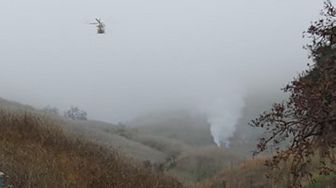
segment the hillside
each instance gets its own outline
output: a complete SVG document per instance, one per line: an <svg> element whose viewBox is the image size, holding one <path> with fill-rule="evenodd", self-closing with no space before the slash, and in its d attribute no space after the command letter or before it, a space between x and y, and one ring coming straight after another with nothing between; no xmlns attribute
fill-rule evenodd
<svg viewBox="0 0 336 188"><path fill-rule="evenodd" d="M284 99L284 96L282 95L280 90L276 90L272 92L267 90L263 91L254 92L250 91L246 96L244 100L245 105L243 109L242 108L242 113L236 124L236 129L233 137L230 139L231 143L231 149L237 154L249 158L252 154L252 153L256 148L257 141L263 134L264 130L255 128L250 126L249 122L259 116L259 114L271 108L274 102L280 101Z"/></svg>
<svg viewBox="0 0 336 188"><path fill-rule="evenodd" d="M138 132L149 135L154 135L170 139L176 140L188 145L197 147L214 145L213 139L211 135L209 122L208 124L206 117L200 114L190 112L182 110L177 110L175 111L167 111L157 112L142 116L133 120L133 121L127 123L130 127L135 127Z"/></svg>
<svg viewBox="0 0 336 188"><path fill-rule="evenodd" d="M289 168L290 170L290 165L285 163L281 164L281 168L271 170L265 165L265 161L269 158L266 156L260 156L243 161L238 165L231 166L224 169L215 175L206 180L202 181L199 185L200 188L214 188L223 187L224 182L227 187L239 187L243 188L248 187L268 187L281 188L290 187L288 183L290 179ZM336 183L336 176L332 174L327 176L322 175L317 172L314 172L311 180L307 179L303 182L303 188L326 188L335 187ZM278 179L270 179L266 177L270 175L274 176ZM317 159L315 166L319 163Z"/></svg>
<svg viewBox="0 0 336 188"><path fill-rule="evenodd" d="M37 187L44 187L41 182L49 187L57 187L61 185L78 186L91 187L95 181L106 183L105 177L114 177L117 181L108 182L106 186L115 185L128 181L123 187L132 187L138 178L143 180L144 187L150 187L157 184L161 187L180 187L180 183L167 175L173 176L181 181L190 183L203 180L215 174L223 168L237 160L237 156L232 155L229 151L219 149L213 144L208 125L203 117L189 114L185 112L177 113L160 113L160 116L147 116L139 118L138 127L113 124L94 120L82 121L67 120L55 115L44 113L29 106L1 99L0 104L1 115L0 128L3 135L0 144L0 153L5 153L0 160L0 171L4 171L10 177L9 182L19 186L31 184ZM176 161L173 166L167 166L167 159L171 159L172 156ZM143 168L142 163L149 161L153 168ZM161 164L165 169L159 173L156 168ZM81 173L85 170L89 173ZM174 132L179 133L172 136ZM127 178L134 178L132 181ZM122 179L118 176L122 174Z"/></svg>
<svg viewBox="0 0 336 188"><path fill-rule="evenodd" d="M127 135L128 138L153 148L166 154L169 163L169 159L174 159L174 164L169 166L167 172L184 182L199 182L212 176L219 172L223 169L231 165L239 163L241 161L241 157L233 154L230 149L218 148L214 143L210 131L210 126L205 116L196 113L192 113L183 110L177 111L156 112L135 119L127 124L133 127L130 134Z"/></svg>
<svg viewBox="0 0 336 188"><path fill-rule="evenodd" d="M126 136L133 134L129 129L112 124L103 122L90 120L88 121L76 121L66 120L62 125L65 129L75 134L83 137L99 145L104 146L113 150L117 150L121 153L137 160L142 161L149 160L153 162L162 162L166 159L166 154L153 148L133 140Z"/></svg>
<svg viewBox="0 0 336 188"><path fill-rule="evenodd" d="M195 187L197 181L200 188L216 187L225 181L227 185L244 187L252 185L259 186L269 186L273 183L266 179L264 174L268 171L263 164L264 158L244 161L250 156L249 152L255 147L253 140L262 133L247 126L247 121L270 104L272 99L261 102L257 102L266 96L251 95L246 98L246 105L243 111L243 117L239 120L236 134L232 141L232 147L228 149L216 147L213 143L206 118L199 114L193 114L183 111L153 113L133 120L126 125L122 124L113 124L94 120L80 121L67 120L55 115L47 114L28 106L2 99L0 101L0 162L0 171L4 171L10 177L8 181L19 188L28 185L35 187L120 187L151 187L182 187L181 183ZM320 180L321 184L330 180Z"/></svg>
<svg viewBox="0 0 336 188"><path fill-rule="evenodd" d="M63 129L61 125L64 122L40 113L32 108L3 100L0 101L0 170L9 176L7 182L15 187L118 187L183 187L180 183L164 174L155 172L150 169L146 169L124 156L106 148L85 140Z"/></svg>
<svg viewBox="0 0 336 188"><path fill-rule="evenodd" d="M176 165L170 172L182 181L193 182L200 182L215 175L223 169L239 164L242 160L240 157L233 154L229 150L218 148L214 146L212 147L204 147L185 152L181 155L177 157L176 161Z"/></svg>

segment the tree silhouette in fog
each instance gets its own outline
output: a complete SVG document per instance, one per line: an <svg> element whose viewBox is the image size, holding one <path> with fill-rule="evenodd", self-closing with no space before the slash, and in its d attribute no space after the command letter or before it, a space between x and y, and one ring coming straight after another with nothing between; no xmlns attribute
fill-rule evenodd
<svg viewBox="0 0 336 188"><path fill-rule="evenodd" d="M76 120L87 120L87 112L86 112L82 110L77 107L72 106L71 108L70 106L70 109L64 112L64 117L69 119Z"/></svg>
<svg viewBox="0 0 336 188"><path fill-rule="evenodd" d="M330 1L327 1L321 13L322 19L314 22L303 35L312 41L305 47L309 51L312 64L308 64L308 69L299 75L289 84L284 88L284 92L289 93L289 99L285 102L274 104L271 110L260 115L260 117L250 122L251 126L267 129L264 135L259 141L257 148L257 153L267 150L271 145L276 148L276 153L271 160L267 161L267 165L274 169L281 167L282 162L288 162L291 176L289 180L290 186L295 187L301 186L304 178L312 179L312 174L317 170L322 175L328 175L332 173L336 173L335 169L336 157L335 149L336 145L336 24L336 9ZM313 165L313 161L317 159L321 160L318 166Z"/></svg>

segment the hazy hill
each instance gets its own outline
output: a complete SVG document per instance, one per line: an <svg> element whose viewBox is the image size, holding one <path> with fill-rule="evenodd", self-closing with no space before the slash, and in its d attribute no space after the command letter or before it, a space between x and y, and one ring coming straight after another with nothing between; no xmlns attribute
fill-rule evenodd
<svg viewBox="0 0 336 188"><path fill-rule="evenodd" d="M171 111L167 112L154 113L140 117L132 121L127 123L128 126L122 124L116 125L98 121L67 121L65 125L73 132L83 136L99 144L110 147L115 148L124 153L139 161L150 161L153 165L157 165L161 164L165 167L167 167L166 172L174 176L184 182L194 182L203 180L212 176L228 166L241 162L241 158L235 155L229 150L221 148L217 148L213 142L209 129L209 125L204 116L197 114L192 114L185 111ZM168 167L167 160L171 159L172 156L175 160L175 165Z"/></svg>
<svg viewBox="0 0 336 188"><path fill-rule="evenodd" d="M134 158L141 161L149 160L155 163L161 163L174 154L176 156L182 153L199 147L208 146L214 146L211 135L209 125L204 117L198 114L192 114L185 111L169 111L165 112L154 113L137 118L125 125L121 124L117 125L109 123L91 120L87 121L65 121L63 125L68 130L74 133L85 137L96 143L112 148L117 149L121 152Z"/></svg>
<svg viewBox="0 0 336 188"><path fill-rule="evenodd" d="M252 120L256 118L262 113L270 109L275 102L280 102L286 97L282 93L280 89L271 92L267 90L263 91L253 92L248 93L244 99L245 105L242 111L241 117L239 119L236 125L236 130L233 137L231 139L231 147L234 151L240 155L245 156L251 156L252 152L256 148L257 140L262 135L264 130L255 128L250 126L249 123Z"/></svg>
<svg viewBox="0 0 336 188"><path fill-rule="evenodd" d="M213 139L211 135L209 122L208 124L206 117L200 114L187 112L182 110L178 111L165 111L153 113L137 118L132 121L126 124L136 128L141 134L154 135L170 139L181 141L182 143L197 147L204 146L214 145Z"/></svg>
<svg viewBox="0 0 336 188"><path fill-rule="evenodd" d="M174 176L182 182L200 182L210 177L211 185L216 184L219 180L211 178L216 175L222 179L235 175L243 177L245 183L249 183L250 174L267 171L258 160L255 165L246 172L238 166L255 146L255 140L262 132L247 126L248 121L270 106L276 99L270 97L266 94L262 95L255 94L246 97L246 105L243 110L243 114L238 123L235 135L231 140L231 149L217 148L213 143L206 117L202 115L183 111L173 111L152 113L135 119L125 124L113 124L94 120L82 121L65 120L61 117L46 114L31 107L0 99L0 106L1 115L0 127L2 136L0 140L0 152L7 155L0 155L0 168L12 177L11 181L17 185L22 184L33 183L39 186L41 181L50 187L55 186L50 183L56 181L68 185L76 185L80 182L82 186L89 186L96 181L106 182L105 176L112 176L119 181L112 181L115 185L129 181L124 187L132 187L139 178L144 180L142 187L149 187L157 183L162 187L174 187L180 186L176 181L162 174L153 174L153 168L143 168L143 162L148 161L154 166L163 165L165 173ZM166 164L168 159L174 159L175 163L171 165ZM87 171L91 173L78 173L78 167L82 171ZM28 177L25 176L30 170L34 171ZM23 159L27 159L28 163L19 163ZM120 174L126 173L125 177L119 178ZM269 182L261 178L260 181L264 181L265 185ZM243 164L251 164L255 161L251 161ZM12 161L6 164L2 161ZM211 186L205 184L202 188ZM17 152L14 148L20 148Z"/></svg>
<svg viewBox="0 0 336 188"><path fill-rule="evenodd" d="M6 173L9 177L7 181L15 187L81 187L141 187L145 188L150 187L181 187L182 185L175 180L161 173L155 173L150 169L146 169L124 156L79 137L63 129L61 125L64 122L54 117L50 117L29 107L7 101L1 99L0 108L0 170Z"/></svg>
<svg viewBox="0 0 336 188"><path fill-rule="evenodd" d="M163 162L167 156L162 152L146 145L126 137L123 133L132 134L131 130L124 128L118 127L118 125L97 121L72 121L68 120L63 124L64 128L68 130L77 135L83 136L93 142L111 149L117 150L125 155L141 161L149 160L153 162Z"/></svg>
<svg viewBox="0 0 336 188"><path fill-rule="evenodd" d="M182 181L198 182L211 177L215 175L224 169L238 164L242 161L240 157L233 154L228 150L214 146L210 147L204 147L195 149L184 153L179 156L176 160L176 167L170 171L179 179Z"/></svg>

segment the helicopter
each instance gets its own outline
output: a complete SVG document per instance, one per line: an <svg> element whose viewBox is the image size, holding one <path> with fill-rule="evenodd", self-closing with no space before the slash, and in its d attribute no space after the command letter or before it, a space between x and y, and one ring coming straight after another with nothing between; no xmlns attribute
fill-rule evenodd
<svg viewBox="0 0 336 188"><path fill-rule="evenodd" d="M97 29L97 34L104 34L105 32L105 24L100 20L102 19L96 18L95 17L96 22L92 23L89 23L95 25L96 25Z"/></svg>

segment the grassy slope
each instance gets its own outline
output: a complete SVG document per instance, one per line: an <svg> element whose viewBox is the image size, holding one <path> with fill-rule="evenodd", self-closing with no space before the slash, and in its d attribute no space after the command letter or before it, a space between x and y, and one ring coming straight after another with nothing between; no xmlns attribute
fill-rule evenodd
<svg viewBox="0 0 336 188"><path fill-rule="evenodd" d="M204 181L199 186L203 188L221 186L222 182L226 181L227 185L233 187L266 186L273 184L263 176L268 171L263 164L263 159L249 160L240 164L241 160L236 154L244 156L243 152L214 148L206 122L201 116L193 116L184 112L180 114L162 114L143 117L137 120L137 128L122 127L108 123L96 121L71 121L47 118L36 112L33 108L4 100L0 100L2 115L7 113L6 117L18 118L22 120L7 121L6 125L13 124L13 129L4 129L4 119L0 123L0 131L7 137L0 137L0 169L10 174L13 182L25 184L31 182L32 187L56 187L80 185L79 187L92 187L94 182L105 182L104 178L108 177L119 181L111 181L109 185L101 185L108 187L132 187L136 184L145 187L150 187L158 183L162 187L171 187L178 186L176 181L163 175L153 174L153 170L141 168L129 159L125 162L125 157L115 153L111 154L106 148L116 149L140 161L148 160L154 163L162 163L168 156L176 155L176 166L168 170L168 173L185 182L193 182ZM253 103L248 105L240 122L247 121L255 112L253 110L263 108ZM24 121L24 111L29 111L29 116L33 117L33 123L14 123ZM254 147L254 143L250 144L243 143L239 144L234 145L244 150ZM91 142L90 143L69 135L70 133L82 136ZM254 136L248 138L244 135L240 135L244 138L236 137L241 140L251 142ZM249 127L238 127L238 133L246 133ZM138 179L141 179L143 184L139 184ZM322 179L318 185L325 183ZM17 114L17 110L22 111ZM26 129L20 125L25 125ZM2 161L12 161L6 163ZM209 178L207 182L203 180Z"/></svg>
<svg viewBox="0 0 336 188"><path fill-rule="evenodd" d="M192 146L197 146L195 147L214 145L212 137L210 131L210 125L207 123L206 118L199 114L194 114L181 110L182 111L177 111L159 112L140 117L127 124L137 128L137 131L142 134L153 135L174 140Z"/></svg>
<svg viewBox="0 0 336 188"><path fill-rule="evenodd" d="M216 175L200 183L199 187L204 188L214 188L223 186L223 182L225 182L227 187L266 187L283 188L288 187L288 181L290 177L289 169L290 165L282 163L280 169L275 169L271 170L265 165L265 161L268 157L259 156L258 158L250 159L245 161L239 165L234 166L229 168L226 168ZM312 179L306 179L302 182L304 188L328 188L336 186L336 175L324 176L318 174L320 173L315 172ZM266 175L271 175L275 177L275 179L266 178Z"/></svg>
<svg viewBox="0 0 336 188"><path fill-rule="evenodd" d="M203 147L185 152L177 158L176 163L176 167L170 171L180 180L186 182L198 182L211 177L215 175L223 169L234 165L241 162L241 160L230 152L224 149L220 149L216 147L212 147Z"/></svg>
<svg viewBox="0 0 336 188"><path fill-rule="evenodd" d="M176 156L176 166L168 170L168 172L184 182L197 182L208 178L222 170L223 168L240 162L240 157L234 155L228 150L221 148L217 148L213 142L210 131L210 129L205 117L199 114L193 114L183 111L173 111L169 112L165 112L155 113L145 116L139 118L129 123L136 129L136 134L130 136L132 139L156 149L170 156Z"/></svg>
<svg viewBox="0 0 336 188"><path fill-rule="evenodd" d="M93 142L106 147L117 150L122 153L137 160L142 161L149 160L153 162L163 162L167 156L162 152L141 143L128 138L120 134L120 129L115 125L103 122L97 121L66 121L64 124L64 128L77 135L83 136ZM126 130L127 134L131 134L131 130Z"/></svg>
<svg viewBox="0 0 336 188"><path fill-rule="evenodd" d="M181 187L180 183L173 179L162 174L155 173L150 170L144 169L126 159L118 154L90 142L85 141L63 130L59 125L61 122L50 119L35 111L29 107L23 107L17 104L0 100L0 170L6 173L9 177L9 182L16 187L121 187Z"/></svg>
<svg viewBox="0 0 336 188"><path fill-rule="evenodd" d="M257 159L253 159L245 161L241 164L227 168L208 181L203 182L204 186L201 187L213 188L222 186L223 182L225 182L227 187L239 187L243 188L248 187L283 187L281 186L276 186L269 180L264 176L268 169L264 165L264 158L259 158Z"/></svg>
<svg viewBox="0 0 336 188"><path fill-rule="evenodd" d="M176 166L168 169L168 173L176 177L180 180L186 182L191 182L200 181L213 175L228 165L235 164L239 161L239 157L232 155L229 151L215 147L212 141L208 126L203 116L192 115L185 112L162 112L157 114L153 114L136 119L132 124L135 128L125 127L97 121L68 121L65 123L66 127L75 133L82 135L98 144L110 147L117 148L137 160L144 161L150 161L154 164L166 164L165 161L173 155L176 159Z"/></svg>

